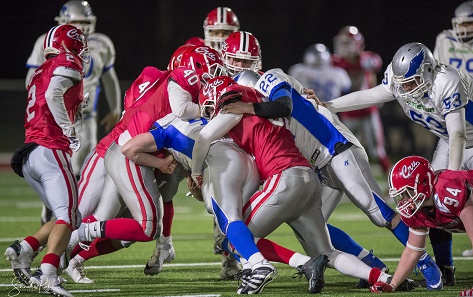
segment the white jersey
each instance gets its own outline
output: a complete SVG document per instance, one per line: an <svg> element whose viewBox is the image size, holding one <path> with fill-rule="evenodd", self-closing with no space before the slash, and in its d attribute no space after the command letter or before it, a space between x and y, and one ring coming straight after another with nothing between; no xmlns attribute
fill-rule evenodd
<svg viewBox="0 0 473 297"><path fill-rule="evenodd" d="M423 126L437 136L448 141L449 136L447 131L445 115L455 110L465 107L466 125L466 133L467 139L466 148L473 148L473 104L471 101L473 98L473 79L468 75L463 72L451 67L444 65L440 65L441 69L436 73L431 90L425 94L421 103L406 100L399 96L393 80L392 64L388 64L382 84L388 92L394 96L407 116L413 121Z"/></svg>
<svg viewBox="0 0 473 297"><path fill-rule="evenodd" d="M99 84L102 74L114 66L115 58L116 55L113 43L108 36L100 33L93 33L87 36L87 42L91 57L91 62L84 67L84 76L83 80L84 84L84 94L89 93L89 102L86 108L82 110L83 114L86 115L96 111L99 103L96 100L100 91L100 87ZM32 52L27 61L27 68L38 68L45 60L43 53L43 43L45 35L41 35L36 41Z"/></svg>
<svg viewBox="0 0 473 297"><path fill-rule="evenodd" d="M439 63L449 65L460 70L465 72L471 76L473 75L473 46L469 44L462 43L457 40L454 34L453 30L444 30L437 36L436 41L435 47L433 53L434 57L438 60Z"/></svg>
<svg viewBox="0 0 473 297"><path fill-rule="evenodd" d="M339 143L345 144L349 142L359 147L363 147L356 138L341 122L336 115L326 108L308 100L301 95L293 88L291 88L291 95L293 107L292 114L287 120L287 127L295 137L295 143L305 158L307 158L313 167L320 168L324 167L336 153L335 146ZM257 83L255 88L269 100L274 100L274 92L284 84L288 84L293 87L292 80L280 69L273 69L264 73Z"/></svg>
<svg viewBox="0 0 473 297"><path fill-rule="evenodd" d="M343 93L347 93L351 87L351 80L347 73L343 68L330 66L322 67L317 67L311 66L301 63L289 67L288 74L290 75L300 82L305 87L314 90L317 97L324 102L340 97Z"/></svg>

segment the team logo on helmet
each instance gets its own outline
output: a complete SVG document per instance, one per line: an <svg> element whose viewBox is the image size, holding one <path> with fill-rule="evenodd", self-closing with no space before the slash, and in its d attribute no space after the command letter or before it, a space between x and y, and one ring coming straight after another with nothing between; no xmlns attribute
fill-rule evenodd
<svg viewBox="0 0 473 297"><path fill-rule="evenodd" d="M223 84L224 84L224 81L221 79L216 79L206 84L203 89L203 94L207 96L211 94L212 91Z"/></svg>
<svg viewBox="0 0 473 297"><path fill-rule="evenodd" d="M82 41L81 34L79 33L77 29L72 29L67 32L67 37L68 37L75 40Z"/></svg>
<svg viewBox="0 0 473 297"><path fill-rule="evenodd" d="M207 58L213 61L216 61L217 59L216 55L214 53L210 52L208 47L199 47L195 49L195 52L201 54L205 55Z"/></svg>
<svg viewBox="0 0 473 297"><path fill-rule="evenodd" d="M400 175L405 178L409 178L420 165L421 163L418 161L413 160L411 164L409 165L404 165L401 169Z"/></svg>

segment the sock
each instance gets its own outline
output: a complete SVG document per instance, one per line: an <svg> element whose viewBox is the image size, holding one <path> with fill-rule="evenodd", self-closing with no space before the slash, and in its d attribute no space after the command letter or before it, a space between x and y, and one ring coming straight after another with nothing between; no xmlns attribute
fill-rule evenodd
<svg viewBox="0 0 473 297"><path fill-rule="evenodd" d="M162 232L163 236L167 237L171 236L171 230L174 213L173 201L171 199L171 201L163 203L164 210L163 213L163 230Z"/></svg>
<svg viewBox="0 0 473 297"><path fill-rule="evenodd" d="M356 256L360 254L363 249L360 245L356 242L346 233L340 229L329 224L327 226L330 236L332 244L336 249Z"/></svg>
<svg viewBox="0 0 473 297"><path fill-rule="evenodd" d="M264 238L260 238L257 242L257 247L262 253L265 258L269 261L278 262L290 265L290 259L294 256L295 252L279 245L269 240Z"/></svg>
<svg viewBox="0 0 473 297"><path fill-rule="evenodd" d="M259 252L255 252L248 260L248 261L250 264L252 266L261 262L265 259L261 253Z"/></svg>
<svg viewBox="0 0 473 297"><path fill-rule="evenodd" d="M439 267L448 266L454 266L454 263L452 255L452 234L440 229L430 229L429 235L433 250L436 262Z"/></svg>
<svg viewBox="0 0 473 297"><path fill-rule="evenodd" d="M306 262L310 260L310 257L299 253L294 253L294 255L290 258L289 263L290 266L294 268L296 268L300 266L305 264Z"/></svg>
<svg viewBox="0 0 473 297"><path fill-rule="evenodd" d="M97 256L102 255L108 254L114 252L118 250L112 243L112 240L111 240L107 238L99 238L94 240L90 246L89 250L83 250L79 252L75 258L77 257L81 257L83 262L84 261Z"/></svg>
<svg viewBox="0 0 473 297"><path fill-rule="evenodd" d="M382 214L386 221L391 222L396 214L396 213L388 204L374 193L373 194L373 195L378 206ZM401 220L397 226L391 230L391 231L400 242L405 246L409 235L409 231L407 225Z"/></svg>
<svg viewBox="0 0 473 297"><path fill-rule="evenodd" d="M153 240L153 236L148 236L144 233L143 229L139 223L133 219L125 218L117 218L109 220L100 222L101 225L96 232L99 232L100 229L103 229L104 235L103 237L111 239L121 240L138 241L145 242Z"/></svg>
<svg viewBox="0 0 473 297"><path fill-rule="evenodd" d="M20 244L22 248L22 250L26 251L30 250L34 253L35 252L40 248L40 244L38 240L34 237L33 236L29 236L25 238L24 239Z"/></svg>
<svg viewBox="0 0 473 297"><path fill-rule="evenodd" d="M41 265L46 264L52 265L53 266L57 269L59 267L60 261L60 256L57 255L53 253L49 253L45 255L42 260Z"/></svg>
<svg viewBox="0 0 473 297"><path fill-rule="evenodd" d="M378 268L372 268L369 274L368 284L372 285L377 282L381 274L381 270Z"/></svg>
<svg viewBox="0 0 473 297"><path fill-rule="evenodd" d="M234 221L229 224L227 228L227 232L226 236L233 246L238 252L244 258L249 260L252 255L259 252L258 248L254 242L254 238L253 235L246 225L241 221Z"/></svg>

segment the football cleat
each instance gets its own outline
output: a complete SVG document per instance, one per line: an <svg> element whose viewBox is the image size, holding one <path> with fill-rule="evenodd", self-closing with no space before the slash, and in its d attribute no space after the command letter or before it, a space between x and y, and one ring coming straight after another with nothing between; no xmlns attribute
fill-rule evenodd
<svg viewBox="0 0 473 297"><path fill-rule="evenodd" d="M441 266L439 267L442 273L442 278L444 287L445 286L454 286L456 285L455 268L456 267L450 266Z"/></svg>
<svg viewBox="0 0 473 297"><path fill-rule="evenodd" d="M172 236L166 237L162 236L157 239L157 245L152 255L146 265L144 269L144 275L155 275L161 272L163 268L163 263L170 263L175 257L175 252L174 248L172 244Z"/></svg>
<svg viewBox="0 0 473 297"><path fill-rule="evenodd" d="M459 296L473 296L473 288L469 289L467 289L463 291L460 292Z"/></svg>
<svg viewBox="0 0 473 297"><path fill-rule="evenodd" d="M94 283L94 280L89 279L86 275L84 267L83 262L80 262L74 259L70 259L68 267L64 271L70 276L75 283L83 284L87 284Z"/></svg>
<svg viewBox="0 0 473 297"><path fill-rule="evenodd" d="M14 274L17 280L21 283L25 285L29 285L29 280L32 276L30 267L31 265L33 254L26 251L22 251L21 245L19 241L16 241L6 249L4 255L6 256L6 260L9 261L13 269Z"/></svg>
<svg viewBox="0 0 473 297"><path fill-rule="evenodd" d="M222 267L220 273L221 279L223 280L234 279L238 276L241 271L241 269L238 261L231 254L223 253L222 256Z"/></svg>
<svg viewBox="0 0 473 297"><path fill-rule="evenodd" d="M241 294L241 291L247 286L249 278L250 278L252 270L248 268L247 269L243 269L241 272L236 275L236 278L240 280L240 284L238 288L237 289L237 294Z"/></svg>
<svg viewBox="0 0 473 297"><path fill-rule="evenodd" d="M309 283L309 292L313 294L316 293L320 293L325 284L324 279L324 273L326 268L329 261L327 255L321 255L312 258L303 265L301 265L296 268L299 271L295 274L302 276L302 274L305 275Z"/></svg>
<svg viewBox="0 0 473 297"><path fill-rule="evenodd" d="M54 276L48 277L42 274L41 270L39 268L35 273L30 279L31 286L38 289L42 289L46 292L54 296L59 297L73 297L73 295L66 290L61 284L59 276Z"/></svg>
<svg viewBox="0 0 473 297"><path fill-rule="evenodd" d="M266 260L252 266L254 267L249 276L247 276L246 282L246 286L240 290L240 286L237 291L238 294L257 294L261 293L265 286L273 280L277 273L276 269ZM243 279L242 282L243 285Z"/></svg>
<svg viewBox="0 0 473 297"><path fill-rule="evenodd" d="M439 268L431 256L425 253L418 262L417 265L418 268L422 273L426 282L427 290L441 290L443 287L442 274Z"/></svg>
<svg viewBox="0 0 473 297"><path fill-rule="evenodd" d="M473 255L473 249L468 249L470 250L466 250L462 252L462 256L465 257L472 257Z"/></svg>

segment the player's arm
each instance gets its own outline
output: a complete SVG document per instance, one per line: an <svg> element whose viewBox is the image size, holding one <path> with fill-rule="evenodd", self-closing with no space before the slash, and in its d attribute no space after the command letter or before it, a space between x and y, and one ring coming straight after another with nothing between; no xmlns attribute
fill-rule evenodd
<svg viewBox="0 0 473 297"><path fill-rule="evenodd" d="M192 96L189 92L185 90L176 82L172 79L173 78L169 79L168 88L169 99L171 108L173 114L180 118L184 120L192 119L200 117L200 108L198 104L192 102Z"/></svg>
<svg viewBox="0 0 473 297"><path fill-rule="evenodd" d="M470 240L472 245L473 245L473 194L471 194L466 203L462 211L461 211L459 216L465 228L465 230Z"/></svg>
<svg viewBox="0 0 473 297"><path fill-rule="evenodd" d="M119 83L114 67L111 67L104 72L101 77L101 81L104 87L105 92L105 96L109 107L109 113L101 120L100 124L105 126L105 129L107 132L111 130L119 120L121 113L121 92Z"/></svg>
<svg viewBox="0 0 473 297"><path fill-rule="evenodd" d="M239 114L243 114L245 113L255 115L264 118L278 118L290 116L292 111L292 103L290 87L288 84L284 84L274 92L274 95L272 95L272 101L256 103L236 102L225 105L222 109L228 113Z"/></svg>
<svg viewBox="0 0 473 297"><path fill-rule="evenodd" d="M76 135L73 125L69 117L65 104L64 99L64 95L67 91L70 88L74 85L74 81L72 78L59 75L54 75L51 79L48 88L45 93L45 96L48 107L55 121L62 130L64 135L68 137L75 137ZM80 75L78 71L76 71L78 76L77 79L80 80Z"/></svg>
<svg viewBox="0 0 473 297"><path fill-rule="evenodd" d="M135 163L135 164L159 169L164 173L170 174L175 170L176 164L172 155L169 155L163 159L148 153L156 152L158 149L155 139L151 132L145 132L137 135L125 143L122 147L121 151L127 158Z"/></svg>
<svg viewBox="0 0 473 297"><path fill-rule="evenodd" d="M466 128L465 109L461 108L450 112L445 115L446 125L447 130L449 137L449 160L448 169L453 170L459 170L461 167L465 149L466 143Z"/></svg>
<svg viewBox="0 0 473 297"><path fill-rule="evenodd" d="M395 97L391 93L386 90L384 86L381 84L373 88L366 90L357 91L340 97L331 101L325 103L327 108L334 112L340 112L356 110L367 108L372 106L391 101L395 100Z"/></svg>
<svg viewBox="0 0 473 297"><path fill-rule="evenodd" d="M191 166L192 170L192 176L194 180L200 185L196 178L202 175L204 161L208 153L210 146L211 142L220 138L227 134L231 129L239 123L242 117L241 115L230 114L220 111L217 116L208 123L200 132L198 137L195 142L192 154L192 162Z"/></svg>
<svg viewBox="0 0 473 297"><path fill-rule="evenodd" d="M413 270L421 257L424 254L426 246L426 242L428 234L428 228L419 228L417 229L409 228L409 235L407 243L405 248L401 256L399 263L391 281L390 284L394 286L395 288L401 284Z"/></svg>

